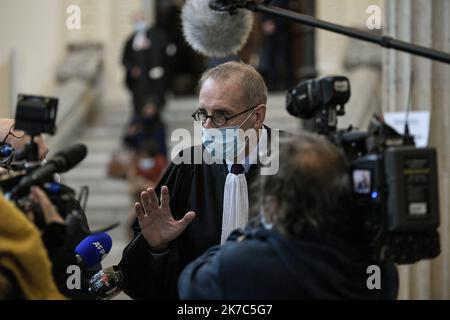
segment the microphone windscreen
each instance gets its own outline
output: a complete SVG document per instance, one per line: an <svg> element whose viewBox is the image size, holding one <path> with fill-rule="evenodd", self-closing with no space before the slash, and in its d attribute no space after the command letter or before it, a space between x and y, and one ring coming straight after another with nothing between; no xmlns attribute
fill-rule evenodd
<svg viewBox="0 0 450 320"><path fill-rule="evenodd" d="M90 235L80 242L75 249L75 253L80 256L86 267L89 268L101 262L104 258L110 252L112 245L112 240L110 236L105 232Z"/></svg>
<svg viewBox="0 0 450 320"><path fill-rule="evenodd" d="M72 145L63 149L56 153L54 157L49 162L53 160L58 167L58 172L65 172L73 168L85 158L87 154L87 148L84 144L78 143L79 144Z"/></svg>
<svg viewBox="0 0 450 320"><path fill-rule="evenodd" d="M232 54L236 54L245 44L252 29L253 19L252 13L247 10L238 10L237 14L231 15L227 12L221 12L213 10L209 7L210 0L187 0L182 9L182 22L184 37L193 49L204 55L211 57L224 57Z"/></svg>

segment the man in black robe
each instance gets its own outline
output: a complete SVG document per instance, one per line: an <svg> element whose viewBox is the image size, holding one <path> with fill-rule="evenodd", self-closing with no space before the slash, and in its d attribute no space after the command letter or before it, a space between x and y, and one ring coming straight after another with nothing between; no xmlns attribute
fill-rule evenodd
<svg viewBox="0 0 450 320"><path fill-rule="evenodd" d="M233 226L244 227L244 223L250 219L249 210L253 201L248 196L246 187L267 167L261 164L261 152L269 151L277 143L278 133L263 126L266 111L267 89L261 76L250 66L235 62L228 62L205 72L199 82L199 108L192 116L203 125L202 138L203 144L183 151L172 161L155 190L149 189L141 193L141 203L136 203L136 210L141 231L125 249L119 266L125 278L125 293L136 299L154 299L177 298L177 278L184 266L212 246L218 244L225 239ZM221 130L226 128L232 133L230 141L228 133L217 139L210 138L211 129ZM235 140L237 128L254 133L252 138ZM196 154L202 154L200 162L196 161ZM254 141L255 136L257 144L252 146L248 141ZM218 145L226 141L228 145ZM211 159L219 160L211 164ZM233 217L234 210L238 214ZM233 190L228 189L231 184Z"/></svg>

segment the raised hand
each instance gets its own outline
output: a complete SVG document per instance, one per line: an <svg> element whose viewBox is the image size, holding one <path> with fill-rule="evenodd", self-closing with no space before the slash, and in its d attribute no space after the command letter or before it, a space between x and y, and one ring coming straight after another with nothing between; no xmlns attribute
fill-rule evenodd
<svg viewBox="0 0 450 320"><path fill-rule="evenodd" d="M181 220L174 220L169 207L169 191L166 185L161 188L161 203L160 205L154 189L150 188L141 193L141 202L135 202L135 209L141 230L144 237L148 243L152 251L159 252L166 250L168 247L170 242L178 237L195 217L195 212L191 211L185 214Z"/></svg>

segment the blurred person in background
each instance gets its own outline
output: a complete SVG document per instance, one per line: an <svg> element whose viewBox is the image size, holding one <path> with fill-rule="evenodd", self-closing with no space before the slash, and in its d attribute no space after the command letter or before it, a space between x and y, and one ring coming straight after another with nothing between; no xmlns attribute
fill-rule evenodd
<svg viewBox="0 0 450 320"><path fill-rule="evenodd" d="M165 106L169 72L168 68L168 46L166 34L158 25L149 26L143 14L139 12L133 16L134 32L127 41L123 53L122 62L126 71L126 84L132 95L133 99L134 111L123 138L123 145L129 149L132 157L136 157L135 153L141 152L144 144L153 143L156 147L155 153L165 157L167 153L165 127L161 117L161 111ZM133 182L130 187L133 188Z"/></svg>
<svg viewBox="0 0 450 320"><path fill-rule="evenodd" d="M129 161L123 164L125 176L128 182L130 198L133 204L140 199L140 192L148 188L155 186L167 165L167 150L165 126L161 119L160 113L158 109L153 103L149 102L144 106L141 117L134 118L128 127L125 135L123 139L123 143L126 149L129 150ZM135 236L131 227L135 219L135 215L134 208L132 208L127 219L127 234L130 240Z"/></svg>
<svg viewBox="0 0 450 320"><path fill-rule="evenodd" d="M122 63L125 69L125 83L132 96L134 111L132 118L140 117L142 113L142 109L150 102L159 110L163 108L165 104L165 95L167 87L166 55L167 41L163 30L155 26L150 26L141 12L133 14L133 24L134 32L127 40L124 47L122 57Z"/></svg>
<svg viewBox="0 0 450 320"><path fill-rule="evenodd" d="M140 193L144 190L155 187L160 179L167 165L167 159L166 155L160 152L156 142L151 140L145 142L138 145L132 159L131 165L127 173L127 177L129 185L129 189L130 197L133 203L140 201ZM133 239L135 235L133 231L132 226L136 218L134 207L130 211L127 223L129 240Z"/></svg>
<svg viewBox="0 0 450 320"><path fill-rule="evenodd" d="M260 51L260 58L258 70L266 81L269 91L286 90L288 84L292 83L293 73L293 66L292 62L290 40L291 36L290 27L290 22L286 19L267 14L263 14L261 20L261 31L263 35L262 43L262 47ZM269 4L282 8L289 9L290 0L274 0Z"/></svg>
<svg viewBox="0 0 450 320"><path fill-rule="evenodd" d="M140 150L142 145L150 143L154 143L156 148L156 152L165 156L167 155L166 134L164 121L162 121L160 112L157 106L150 100L145 105L141 111L141 116L133 118L127 128L123 141L124 145L131 150Z"/></svg>
<svg viewBox="0 0 450 320"><path fill-rule="evenodd" d="M168 61L167 68L168 78L168 86L174 95L186 95L195 94L195 89L198 79L205 68L205 58L196 52L188 45L183 36L181 20L181 9L185 2L184 0L158 0L156 3L156 25L165 31L168 41L168 45L166 50Z"/></svg>

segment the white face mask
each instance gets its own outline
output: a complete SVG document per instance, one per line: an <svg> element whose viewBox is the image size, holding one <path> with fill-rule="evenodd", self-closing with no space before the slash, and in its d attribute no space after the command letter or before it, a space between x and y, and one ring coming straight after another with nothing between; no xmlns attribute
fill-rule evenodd
<svg viewBox="0 0 450 320"><path fill-rule="evenodd" d="M153 158L142 158L144 159L140 159L138 165L141 170L149 170L153 168L155 164L155 162Z"/></svg>
<svg viewBox="0 0 450 320"><path fill-rule="evenodd" d="M144 21L139 21L134 23L134 30L137 32L142 32L146 30L147 26L146 22Z"/></svg>
<svg viewBox="0 0 450 320"><path fill-rule="evenodd" d="M229 127L221 128L211 128L209 129L202 127L202 142L205 147L210 155L214 158L218 160L223 160L227 159L233 161L237 156L241 154L244 149L246 145L246 140L240 139L239 134L239 130L242 126L249 118L253 113L254 109L247 118L239 125Z"/></svg>
<svg viewBox="0 0 450 320"><path fill-rule="evenodd" d="M266 215L264 210L261 206L260 211L260 221L262 225L263 225L265 229L270 230L273 228L273 223L269 223L266 217Z"/></svg>

